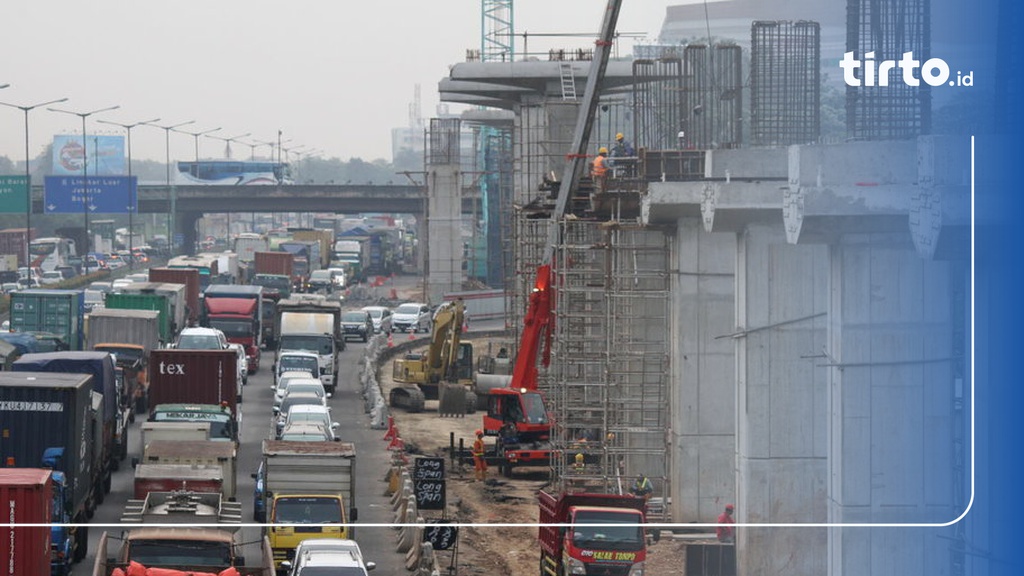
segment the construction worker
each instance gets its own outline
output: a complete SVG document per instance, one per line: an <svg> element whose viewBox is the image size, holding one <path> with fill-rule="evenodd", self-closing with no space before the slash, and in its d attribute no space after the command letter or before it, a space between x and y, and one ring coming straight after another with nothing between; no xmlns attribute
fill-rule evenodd
<svg viewBox="0 0 1024 576"><path fill-rule="evenodd" d="M638 497L642 497L645 501L645 502L649 500L653 491L653 486L652 484L645 474L641 474L634 482L630 489L630 493Z"/></svg>
<svg viewBox="0 0 1024 576"><path fill-rule="evenodd" d="M572 469L575 473L580 474L585 471L585 457L582 452L578 452L574 458L574 462L572 465Z"/></svg>
<svg viewBox="0 0 1024 576"><path fill-rule="evenodd" d="M592 164L591 173L595 186L599 190L603 190L607 173L609 167L607 158L608 152L607 147L601 147L598 152L598 156L594 160Z"/></svg>
<svg viewBox="0 0 1024 576"><path fill-rule="evenodd" d="M731 544L735 542L735 536L734 527L735 521L732 516L734 509L733 504L727 504L723 513L717 519L719 525L716 529L716 535L719 542Z"/></svg>
<svg viewBox="0 0 1024 576"><path fill-rule="evenodd" d="M633 159L636 155L636 151L628 141L624 139L624 134L620 132L616 134L616 142L611 151L610 163L616 176L631 176L634 163Z"/></svg>
<svg viewBox="0 0 1024 576"><path fill-rule="evenodd" d="M475 431L476 439L473 444L472 448L472 452L474 463L475 481L486 481L487 466L485 458L485 447L483 438L484 434L483 431L479 429Z"/></svg>

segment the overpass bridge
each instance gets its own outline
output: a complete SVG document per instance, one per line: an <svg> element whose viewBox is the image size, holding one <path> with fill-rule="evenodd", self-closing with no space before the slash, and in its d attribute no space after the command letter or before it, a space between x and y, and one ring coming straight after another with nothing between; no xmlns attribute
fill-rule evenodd
<svg viewBox="0 0 1024 576"><path fill-rule="evenodd" d="M206 213L242 213L327 212L351 214L372 212L423 215L427 208L427 189L426 185L324 184L273 186L187 185L139 185L138 190L138 213L167 213L173 210L176 232L184 234L187 247L195 235L195 222ZM480 197L478 189L462 188L462 208L464 213L471 214L480 210L477 204ZM33 214L44 214L42 186L34 186L33 191Z"/></svg>

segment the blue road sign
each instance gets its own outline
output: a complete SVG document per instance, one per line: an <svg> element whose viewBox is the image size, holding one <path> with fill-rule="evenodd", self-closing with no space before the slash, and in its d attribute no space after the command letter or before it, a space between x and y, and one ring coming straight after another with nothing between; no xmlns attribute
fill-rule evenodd
<svg viewBox="0 0 1024 576"><path fill-rule="evenodd" d="M83 178L79 176L45 176L44 212L48 214L67 213L79 214L84 212L83 202L88 199L87 208L90 213L105 214L126 214L130 212L137 212L137 177L133 176L129 184L129 178L124 176L88 176L88 195L84 194Z"/></svg>

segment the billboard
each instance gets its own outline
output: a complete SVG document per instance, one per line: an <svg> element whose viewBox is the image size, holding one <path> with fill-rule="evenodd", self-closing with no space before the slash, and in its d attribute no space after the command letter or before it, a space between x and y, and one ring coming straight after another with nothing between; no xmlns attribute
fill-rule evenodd
<svg viewBox="0 0 1024 576"><path fill-rule="evenodd" d="M129 178L124 176L91 176L87 179L88 194L84 194L83 178L79 176L45 176L44 213L49 214L67 213L80 214L87 208L90 213L115 214L126 214L130 211L137 212L137 177L132 176L129 183ZM88 202L87 206L83 206L87 196Z"/></svg>
<svg viewBox="0 0 1024 576"><path fill-rule="evenodd" d="M125 140L123 136L113 135L89 135L87 141L88 163L87 168L89 176L98 175L124 175L127 169L125 157ZM82 137L77 135L56 135L53 140L53 175L62 176L81 176L83 168L83 144Z"/></svg>

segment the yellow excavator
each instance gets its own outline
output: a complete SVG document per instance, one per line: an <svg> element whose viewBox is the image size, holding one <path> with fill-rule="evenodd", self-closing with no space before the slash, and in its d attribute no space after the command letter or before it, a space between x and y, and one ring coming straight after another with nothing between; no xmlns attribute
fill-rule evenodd
<svg viewBox="0 0 1024 576"><path fill-rule="evenodd" d="M462 332L465 319L465 303L460 299L442 303L433 314L431 341L425 353L410 353L393 363L393 380L398 384L390 391L389 404L413 412L419 412L423 410L426 399L439 399L439 413L465 414L475 412L476 398L473 392L473 344L462 340Z"/></svg>

